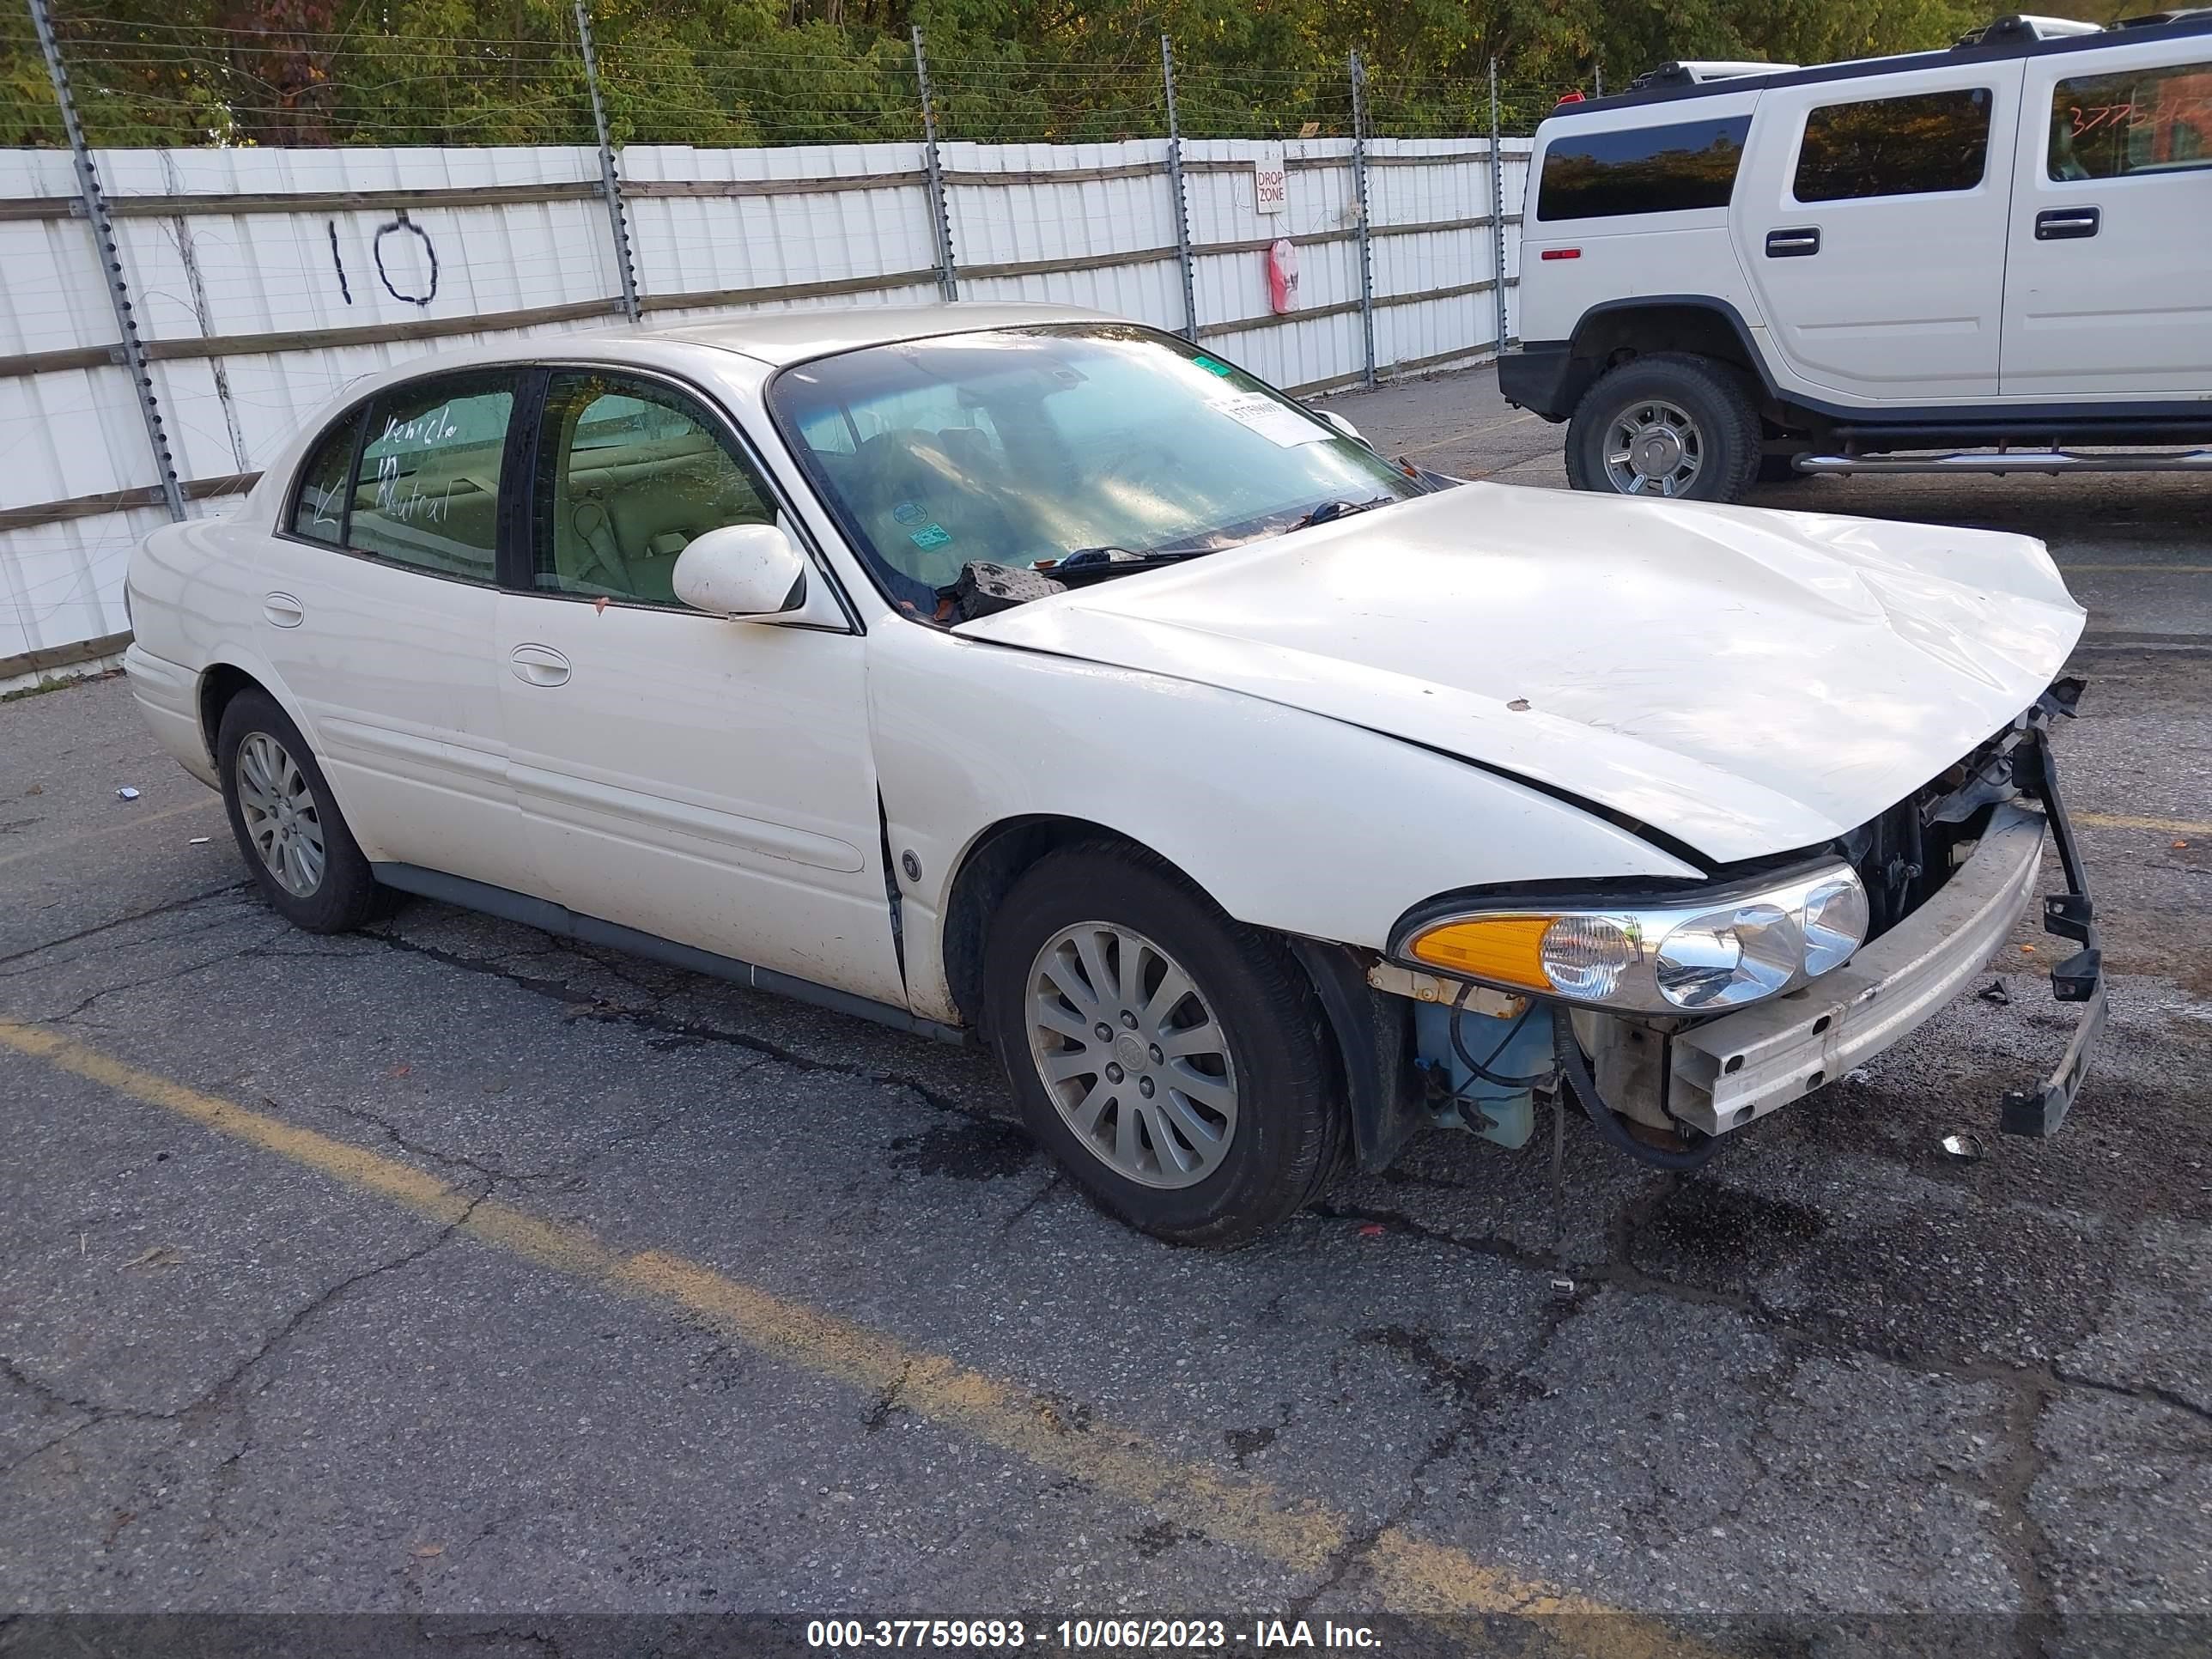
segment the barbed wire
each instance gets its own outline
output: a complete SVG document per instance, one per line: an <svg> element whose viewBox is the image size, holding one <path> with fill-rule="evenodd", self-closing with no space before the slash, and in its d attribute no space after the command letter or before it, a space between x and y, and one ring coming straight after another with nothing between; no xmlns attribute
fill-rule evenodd
<svg viewBox="0 0 2212 1659"><path fill-rule="evenodd" d="M417 34L389 27L387 13L362 4L340 30L285 30L176 23L70 12L58 19L58 35L88 141L98 147L573 144L595 142L589 82L573 27L557 7L538 13L540 33ZM730 147L914 141L922 135L921 86L909 46L884 36L811 28L809 46L695 41L633 18L620 37L599 42L599 88L612 142ZM1165 136L1169 112L1158 58L1079 59L1013 50L930 57L930 76L939 137L951 141L1086 143ZM1176 116L1187 137L1294 138L1348 136L1353 122L1348 64L1261 67L1178 61ZM1369 80L1367 132L1379 137L1485 137L1491 118L1489 87L1480 78L1379 74ZM58 112L24 11L0 7L0 144L46 146L64 142ZM1498 90L1501 129L1526 134L1566 88L1506 77Z"/></svg>

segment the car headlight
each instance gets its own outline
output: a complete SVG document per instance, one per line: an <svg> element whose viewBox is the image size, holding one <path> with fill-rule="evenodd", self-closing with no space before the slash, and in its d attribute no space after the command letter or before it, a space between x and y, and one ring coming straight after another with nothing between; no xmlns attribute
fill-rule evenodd
<svg viewBox="0 0 2212 1659"><path fill-rule="evenodd" d="M1659 1014L1716 1012L1774 996L1841 965L1865 939L1869 912L1863 885L1850 866L1838 863L1791 878L1738 884L1650 902L1503 905L1427 915L1402 925L1390 954L1406 963L1510 988L1624 1010Z"/></svg>

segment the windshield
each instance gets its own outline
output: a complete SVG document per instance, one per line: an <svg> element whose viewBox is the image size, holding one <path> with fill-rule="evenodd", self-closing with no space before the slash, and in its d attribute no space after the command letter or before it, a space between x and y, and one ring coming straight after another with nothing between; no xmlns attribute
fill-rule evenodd
<svg viewBox="0 0 2212 1659"><path fill-rule="evenodd" d="M891 600L927 618L970 561L1044 570L1089 549L1084 563L1141 568L1144 560L1208 551L1291 528L1332 503L1360 507L1422 494L1428 486L1248 374L1181 340L1128 325L1079 325L977 332L866 348L794 367L776 378L770 396L778 422Z"/></svg>

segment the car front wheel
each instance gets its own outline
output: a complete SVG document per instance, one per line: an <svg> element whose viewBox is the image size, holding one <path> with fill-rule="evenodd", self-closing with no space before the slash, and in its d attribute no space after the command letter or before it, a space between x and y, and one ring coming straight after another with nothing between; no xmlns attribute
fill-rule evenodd
<svg viewBox="0 0 2212 1659"><path fill-rule="evenodd" d="M1751 483L1759 465L1763 428L1741 374L1726 365L1686 354L1662 353L1636 359L1601 376L1583 395L1571 421L1565 449L1569 480L1575 489L1639 496L1717 501L1737 501Z"/></svg>
<svg viewBox="0 0 2212 1659"><path fill-rule="evenodd" d="M1314 991L1279 942L1233 921L1157 859L1101 844L1060 851L1034 866L1007 896L993 922L984 963L986 1019L1030 1129L1105 1210L1172 1243L1237 1243L1293 1213L1321 1192L1346 1140L1346 1115Z"/></svg>
<svg viewBox="0 0 2212 1659"><path fill-rule="evenodd" d="M219 726L216 750L224 799L234 836L258 885L272 907L296 927L317 933L341 933L359 927L377 913L384 894L341 815L322 771L295 725L264 691L243 690L226 705Z"/></svg>

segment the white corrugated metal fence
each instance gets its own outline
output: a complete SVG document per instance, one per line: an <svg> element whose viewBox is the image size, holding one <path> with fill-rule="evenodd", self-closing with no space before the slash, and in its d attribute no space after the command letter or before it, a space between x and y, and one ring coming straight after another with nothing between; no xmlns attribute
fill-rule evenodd
<svg viewBox="0 0 2212 1659"><path fill-rule="evenodd" d="M356 376L455 340L619 324L621 283L594 149L251 149L97 151L130 295L189 509L243 487L297 428ZM125 640L120 585L130 546L167 517L145 428L114 347L116 325L66 150L0 150L0 686L112 656ZM930 301L941 292L924 145L876 143L731 149L631 145L619 162L639 304L648 325L780 306ZM1212 349L1285 387L1317 392L1367 378L1351 139L1186 141L1182 155L1198 333ZM1187 324L1164 138L1092 144L941 144L939 158L958 297L1079 303L1178 331ZM1493 228L1487 141L1370 139L1366 145L1376 373L1411 372L1493 352L1498 250L1512 282L1528 140L1503 141L1504 226ZM1272 313L1264 250L1278 236L1292 240L1301 265L1297 311ZM1253 165L1279 151L1287 171L1284 210L1259 212Z"/></svg>

